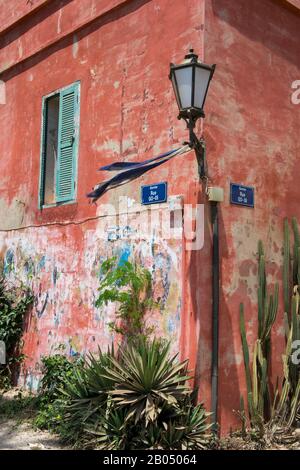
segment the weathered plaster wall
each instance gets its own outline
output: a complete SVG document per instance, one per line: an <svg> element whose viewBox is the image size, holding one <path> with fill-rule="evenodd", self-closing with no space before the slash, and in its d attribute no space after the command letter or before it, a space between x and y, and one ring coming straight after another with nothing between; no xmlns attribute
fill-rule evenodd
<svg viewBox="0 0 300 470"><path fill-rule="evenodd" d="M0 211L1 219L0 248L5 260L6 275L10 278L17 276L32 285L37 298L33 311L26 321L25 346L26 361L24 371L27 384L35 389L39 375L39 356L54 351L59 344L64 344L68 354L108 345L112 338L107 326L113 315L112 308L100 311L94 308L101 261L112 254L122 259L128 258L142 261L152 272L155 298L161 298L161 306L148 320L155 328L156 333L171 338L174 352L179 352L181 342L185 345L182 355L189 354L189 324L183 317L186 285L182 282L185 276L184 239L166 240L158 229L148 231L145 235L129 241L123 236L117 240L110 240L110 218L104 216L103 207L89 204L86 195L94 184L108 176L95 172L99 166L117 159L143 159L176 146L186 138L185 126L176 120L177 112L168 76L169 61L179 61L191 46L201 53L202 47L204 3L194 0L185 1L147 0L89 2L89 8L84 7L85 2L72 1L53 1L25 19L3 36L3 47L0 57L2 78L6 85L6 104L0 107L0 122L1 176ZM38 206L38 189L40 156L41 96L80 79L81 95L77 203L39 211ZM196 202L198 195L197 169L193 154L189 153L138 180L104 196L100 203L110 203L118 210L118 196L127 195L131 201L139 202L141 184L168 180L170 195L184 195L184 202ZM132 231L140 224L140 209L130 216L129 226Z"/></svg>
<svg viewBox="0 0 300 470"><path fill-rule="evenodd" d="M287 0L288 5L289 4L296 9L300 10L300 0Z"/></svg>
<svg viewBox="0 0 300 470"><path fill-rule="evenodd" d="M107 344L111 339L106 323L114 313L110 309L100 312L94 308L100 261L114 252L121 260L129 256L140 259L152 270L156 296L163 298L163 308L153 314L152 320L159 332L172 338L174 350L179 349L182 357L189 357L201 398L210 407L211 317L211 267L209 209L206 204L204 221L205 245L201 251L185 251L185 240L167 241L159 233L130 242L122 238L114 241L100 238L104 226L109 234L110 220L102 215L103 208L88 204L84 194L105 176L96 172L97 167L117 159L144 158L176 146L187 138L183 123L176 122L177 109L168 78L169 61L179 62L191 45L209 63L218 63L206 105L205 135L207 140L209 172L213 183L225 187L225 200L221 208L221 233L220 416L223 432L236 422L231 409L238 407L240 395L245 389L238 321L238 304L245 300L248 322L255 334L256 245L259 238L263 239L269 259L270 280L280 277L283 216L298 215L298 171L300 107L291 104L291 82L300 78L299 17L285 6L290 2L265 0L164 0L90 1L90 8L75 8L76 0L54 1L27 16L1 38L1 78L6 84L6 104L0 106L0 184L1 248L8 277L18 275L32 284L37 295L37 302L26 323L25 343L27 383L35 388L39 373L38 366L40 355L49 353L62 342L70 354ZM81 82L80 144L79 149L77 203L38 211L38 187L42 96L76 80ZM139 201L140 185L168 180L170 195L182 195L185 203L203 202L204 198L198 180L194 155L190 153L162 166L137 181L105 195L100 202L117 205L119 195L127 195L132 201ZM256 186L255 210L229 206L229 181ZM280 346L282 342L281 311L274 342L275 374L280 362ZM138 225L137 214L129 222L133 229ZM0 19L4 16L0 3Z"/></svg>
<svg viewBox="0 0 300 470"><path fill-rule="evenodd" d="M300 79L300 16L276 2L256 0L250 1L209 0L206 5L205 59L209 62L215 61L218 65L210 95L210 106L206 121L205 131L208 143L209 166L214 183L225 187L225 201L221 206L221 269L220 352L220 412L221 426L232 421L232 409L238 409L240 393L245 391L243 358L240 344L239 321L239 302L245 302L249 334L249 340L256 335L257 242L261 238L265 245L270 283L282 278L283 217L297 216L300 221L299 196L300 112L300 106L292 103L292 82ZM255 209L229 206L229 185L231 181L255 187ZM282 290L280 285L281 300L273 344L274 377L280 369L283 340L283 319Z"/></svg>
<svg viewBox="0 0 300 470"><path fill-rule="evenodd" d="M7 278L13 284L16 278L31 286L36 296L33 310L26 320L24 353L28 356L21 380L35 390L39 377L39 358L41 354L53 353L63 346L66 353L72 355L95 350L100 346L105 350L112 342L118 341L108 328L108 323L114 319L114 308L112 304L101 309L94 307L101 276L101 262L111 256L116 256L120 263L129 260L139 262L151 272L153 280L153 297L161 304L148 315L147 323L156 335L168 337L172 340L172 349L174 353L178 352L182 294L182 239L170 240L164 238L159 220L168 214L169 204L155 206L151 226L149 221L150 209L138 205L131 210L124 221L124 214L110 215L103 214L95 221L90 221L74 226L56 226L24 229L21 234L14 231L1 238L0 249L4 256L4 271Z"/></svg>
<svg viewBox="0 0 300 470"><path fill-rule="evenodd" d="M15 7L10 12L14 15L11 17L4 7L2 8L3 16L8 13L8 17L4 20L4 27L12 26L9 30L5 30L2 35L2 42L5 48L0 65L0 71L3 72L18 63L20 63L44 49L53 45L63 38L74 33L81 28L100 18L105 19L105 15L110 13L116 9L130 4L132 0L64 0L62 3L61 0L45 0L35 4L30 4L33 0L27 0L27 7L24 6L25 0L20 0L23 4L23 8ZM5 22L10 20L9 25Z"/></svg>
<svg viewBox="0 0 300 470"><path fill-rule="evenodd" d="M20 0L14 1L0 0L0 34L7 30L21 20L26 16L31 14L38 8L39 8L52 0Z"/></svg>

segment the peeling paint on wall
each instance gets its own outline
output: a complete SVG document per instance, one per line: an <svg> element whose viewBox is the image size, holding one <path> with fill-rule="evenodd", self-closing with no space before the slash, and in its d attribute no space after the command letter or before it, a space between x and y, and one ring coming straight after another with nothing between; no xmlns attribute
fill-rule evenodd
<svg viewBox="0 0 300 470"><path fill-rule="evenodd" d="M4 230L9 230L9 229L21 226L23 224L25 216L25 209L26 205L25 201L23 201L17 198L13 199L9 205L4 198L0 198L0 211L1 229ZM2 185L6 182L2 181Z"/></svg>
<svg viewBox="0 0 300 470"><path fill-rule="evenodd" d="M96 172L97 168L115 159L144 159L177 146L188 138L185 126L177 120L177 108L168 77L169 62L179 63L191 46L207 63L218 63L207 99L204 132L207 145L207 161L212 184L224 188L226 197L220 208L221 301L220 306L220 423L223 430L235 425L232 409L238 409L241 394L245 388L238 317L238 304L245 300L249 335L255 332L254 311L256 300L256 255L258 238L263 239L266 249L270 282L280 278L283 217L299 217L299 129L300 107L291 103L291 84L300 77L299 17L283 6L289 3L268 0L191 0L85 1L90 7L83 8L83 0L71 0L50 14L53 1L35 0L40 9L19 8L19 0L3 2L0 14L7 39L0 68L4 73L6 104L0 106L0 213L1 231L27 225L54 225L0 233L0 248L6 275L11 279L17 276L33 287L37 299L32 312L26 322L25 343L26 362L21 379L31 388L36 388L40 374L40 354L54 353L60 343L67 354L82 354L100 345L104 348L115 339L106 324L115 316L114 304L102 309L95 308L101 263L109 256L142 262L152 272L155 299L161 298L161 308L149 314L147 320L160 334L171 338L174 351L189 359L199 378L199 399L210 406L211 360L211 235L207 205L204 249L188 254L182 248L181 240L167 241L157 228L143 229L147 212L136 212L125 222L101 213L101 208L86 203L86 193L105 176ZM80 79L82 86L80 143L78 163L78 186L76 203L40 211L38 207L39 164L42 96ZM207 200L198 179L197 164L191 152L127 185L105 194L102 201L114 205L120 195L127 195L134 202L139 199L140 185L168 181L169 195L183 194L185 203L194 205ZM251 210L230 207L228 193L230 181L254 186L257 195L255 209ZM284 333L279 324L275 331L277 353ZM101 221L80 222L98 216Z"/></svg>
<svg viewBox="0 0 300 470"><path fill-rule="evenodd" d="M73 35L73 40L72 55L75 60L78 56L79 45L78 44L78 38L76 34Z"/></svg>
<svg viewBox="0 0 300 470"><path fill-rule="evenodd" d="M39 368L40 357L49 354L62 344L69 355L85 354L88 350L97 350L99 345L103 350L114 341L114 336L107 325L115 316L115 306L111 304L100 309L95 307L101 264L106 259L111 256L116 256L120 265L127 261L134 261L142 264L152 273L154 298L160 301L160 307L146 315L147 324L154 328L155 333L172 339L172 348L174 352L178 351L179 343L181 302L182 290L181 270L182 240L163 240L157 230L147 238L130 240L127 236L131 233L126 230L126 237L113 239L99 237L109 226L111 217L107 216L80 228L32 228L0 237L0 249L4 254L4 270L6 277L12 281L17 278L32 288L36 297L31 315L31 326L25 333L25 353L27 357L23 373L23 380L30 381L31 388L37 384L37 377L32 377ZM138 226L148 223L148 211L140 212L141 208L138 204L138 212L130 212L129 223L132 231L136 233ZM34 321L35 328L31 329Z"/></svg>

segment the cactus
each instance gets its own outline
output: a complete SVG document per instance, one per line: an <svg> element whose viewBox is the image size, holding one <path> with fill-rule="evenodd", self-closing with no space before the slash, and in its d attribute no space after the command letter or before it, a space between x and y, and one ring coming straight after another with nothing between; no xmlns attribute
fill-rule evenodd
<svg viewBox="0 0 300 470"><path fill-rule="evenodd" d="M283 265L283 284L284 304L284 309L287 314L290 310L290 247L289 226L288 219L284 219L284 250L283 254L284 258Z"/></svg>
<svg viewBox="0 0 300 470"><path fill-rule="evenodd" d="M295 424L300 408L300 387L299 366L292 361L293 341L300 341L300 237L297 220L292 218L292 227L294 243L293 248L293 257L291 261L290 240L290 229L288 219L284 220L283 274L283 297L284 311L283 315L285 330L286 344L282 359L283 372L281 380L277 379L274 396L270 397L270 376L269 372L271 331L277 316L278 306L278 297L279 289L276 283L273 294L269 294L266 280L265 257L262 242L258 243L258 309L257 313L258 323L257 338L254 344L252 361L250 365L249 347L247 342L243 303L240 307L240 327L244 360L247 389L248 412L251 426L257 428L262 434L265 422L274 423L278 426L290 427Z"/></svg>
<svg viewBox="0 0 300 470"><path fill-rule="evenodd" d="M254 412L252 394L252 385L250 367L249 349L246 336L245 324L244 313L244 308L243 304L240 304L240 327L242 344L244 360L246 378L247 392L247 398L249 413L251 417L254 416ZM241 396L241 400L243 400L242 398Z"/></svg>
<svg viewBox="0 0 300 470"><path fill-rule="evenodd" d="M293 253L294 251L293 268L293 284L294 286L299 284L299 270L300 262L299 264L300 259L299 257L300 237L299 233L298 224L296 218L292 218L292 226L294 237L294 248Z"/></svg>
<svg viewBox="0 0 300 470"><path fill-rule="evenodd" d="M262 242L259 240L258 247L258 321L257 339L254 345L252 363L250 368L249 349L246 337L246 333L243 304L240 305L240 327L245 369L247 389L247 396L249 415L251 425L259 428L262 432L262 425L266 416L271 413L269 406L270 402L268 376L268 370L270 351L270 339L272 327L276 319L278 307L278 300L279 288L277 283L275 286L274 293L270 295L268 293L266 275L264 250ZM252 370L252 380L251 377L251 368Z"/></svg>
<svg viewBox="0 0 300 470"><path fill-rule="evenodd" d="M300 407L299 399L300 389L300 373L299 365L293 363L291 358L293 342L300 341L300 311L299 307L300 301L300 291L299 287L300 281L300 238L298 224L296 218L292 218L292 226L294 238L293 274L292 297L290 312L290 320L289 324L290 328L290 339L287 343L288 350L286 354L288 357L288 363L287 365L289 374L290 390L290 414L289 423L291 423L295 420L297 412Z"/></svg>

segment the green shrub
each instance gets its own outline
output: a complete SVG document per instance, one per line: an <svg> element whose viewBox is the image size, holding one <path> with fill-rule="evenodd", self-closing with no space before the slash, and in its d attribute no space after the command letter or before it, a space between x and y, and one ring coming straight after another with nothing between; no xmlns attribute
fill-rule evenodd
<svg viewBox="0 0 300 470"><path fill-rule="evenodd" d="M8 283L3 277L0 277L0 341L5 342L6 352L6 364L0 366L0 388L7 388L12 385L14 373L16 373L19 365L24 360L24 356L21 351L21 340L23 332L23 326L24 316L30 306L33 302L33 296L30 290L21 283L11 286Z"/></svg>
<svg viewBox="0 0 300 470"><path fill-rule="evenodd" d="M169 358L169 344L156 340L149 342L142 340L129 345L120 352L119 359L111 359L112 366L105 371L105 376L115 382L114 390L110 391L112 399L117 406L124 407L128 407L129 416L134 416L135 423L142 421L146 426L151 422L156 422L161 414L172 409L177 410L179 402L184 401L186 397L190 392L185 382L190 378L187 374L187 361L176 364L175 361L176 357Z"/></svg>
<svg viewBox="0 0 300 470"><path fill-rule="evenodd" d="M95 447L101 449L147 449L151 448L196 449L205 447L206 432L209 427L205 410L201 404L196 407L192 405L191 391L187 384L187 362L176 362L176 357L169 358L169 343L156 340L148 341L143 338L139 338L122 347L116 356L113 350L106 353L99 352L98 358L91 355L83 366L77 367L73 376L64 389L64 404L62 422L64 423L63 436L72 442L84 447Z"/></svg>
<svg viewBox="0 0 300 470"><path fill-rule="evenodd" d="M74 370L75 362L70 360L62 354L54 354L54 355L42 357L41 361L42 363L42 372L43 376L40 384L39 391L41 395L51 401L55 400L60 395L60 391L64 388L67 381L72 375Z"/></svg>
<svg viewBox="0 0 300 470"><path fill-rule="evenodd" d="M96 358L91 354L87 356L84 364L80 361L75 364L72 375L66 383L63 389L60 389L60 395L55 404L60 412L60 425L57 419L55 424L59 424L59 432L62 438L67 441L74 444L84 442L86 438L84 429L97 421L99 415L102 416L106 408L109 397L109 392L114 385L112 381L106 378L104 374L110 363L109 357L114 355L113 349L103 354L99 349L99 357Z"/></svg>
<svg viewBox="0 0 300 470"><path fill-rule="evenodd" d="M37 405L38 411L34 423L35 426L41 429L56 430L56 428L63 426L62 419L62 409L64 408L65 404L63 392L68 382L72 379L76 365L80 363L81 359L70 360L62 354L57 354L50 356L45 356L41 359L43 376L40 383L39 392L37 399Z"/></svg>

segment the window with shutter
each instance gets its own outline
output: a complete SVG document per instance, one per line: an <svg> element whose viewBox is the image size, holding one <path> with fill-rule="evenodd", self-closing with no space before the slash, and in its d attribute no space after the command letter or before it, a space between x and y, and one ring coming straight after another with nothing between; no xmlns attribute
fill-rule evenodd
<svg viewBox="0 0 300 470"><path fill-rule="evenodd" d="M76 196L76 173L79 132L79 82L72 85L43 98L42 134L41 157L40 180L39 205L41 207L59 204L74 201Z"/></svg>

